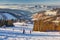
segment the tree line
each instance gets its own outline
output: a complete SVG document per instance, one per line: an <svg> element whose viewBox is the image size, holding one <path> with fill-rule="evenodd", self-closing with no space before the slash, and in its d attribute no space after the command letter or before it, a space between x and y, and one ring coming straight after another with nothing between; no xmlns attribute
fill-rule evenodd
<svg viewBox="0 0 60 40"><path fill-rule="evenodd" d="M4 26L4 25L8 27L10 26L14 26L13 23L14 22L15 22L17 21L12 19L10 20L6 20L2 19L4 20L0 19L0 27Z"/></svg>

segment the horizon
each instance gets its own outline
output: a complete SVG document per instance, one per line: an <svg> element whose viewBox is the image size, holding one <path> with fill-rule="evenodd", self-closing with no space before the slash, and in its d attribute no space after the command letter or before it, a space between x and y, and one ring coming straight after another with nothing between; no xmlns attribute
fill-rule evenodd
<svg viewBox="0 0 60 40"><path fill-rule="evenodd" d="M51 5L59 5L60 4L60 0L0 0L0 4L40 4Z"/></svg>

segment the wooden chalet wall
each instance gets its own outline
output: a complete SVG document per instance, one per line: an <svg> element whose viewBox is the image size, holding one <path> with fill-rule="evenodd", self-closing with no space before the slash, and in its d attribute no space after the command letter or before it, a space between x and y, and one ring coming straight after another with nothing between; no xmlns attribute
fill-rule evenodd
<svg viewBox="0 0 60 40"><path fill-rule="evenodd" d="M60 22L57 26L55 23L51 22L44 22L41 20L35 20L34 22L34 26L33 31L38 31L42 32L53 31L60 31Z"/></svg>

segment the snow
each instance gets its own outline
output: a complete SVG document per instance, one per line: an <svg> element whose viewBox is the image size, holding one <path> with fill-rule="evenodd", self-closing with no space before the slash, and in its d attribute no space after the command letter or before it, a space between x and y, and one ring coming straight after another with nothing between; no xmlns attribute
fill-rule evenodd
<svg viewBox="0 0 60 40"><path fill-rule="evenodd" d="M3 13L3 14L6 18L7 20L16 19L16 18L8 13Z"/></svg>
<svg viewBox="0 0 60 40"><path fill-rule="evenodd" d="M30 30L25 30L25 34L30 34Z"/></svg>
<svg viewBox="0 0 60 40"><path fill-rule="evenodd" d="M28 24L28 26L24 26L16 27L12 27L0 28L0 39L3 40L57 40L55 39L60 40L60 32L41 32L37 31L39 32L35 31L32 31L33 27L33 24ZM23 30L25 30L25 33L23 35Z"/></svg>
<svg viewBox="0 0 60 40"><path fill-rule="evenodd" d="M12 23L16 26L20 26L27 25L26 23L22 22L15 22L17 23Z"/></svg>
<svg viewBox="0 0 60 40"><path fill-rule="evenodd" d="M27 38L23 37L17 38L13 38L9 37L7 40L60 40L60 37L52 37L54 38L50 37L33 37Z"/></svg>
<svg viewBox="0 0 60 40"><path fill-rule="evenodd" d="M60 40L60 32L39 32L39 31L32 31L33 28L33 24L27 24L27 26L26 25L22 25L26 23L18 23L17 25L16 23L14 23L15 26L13 27L0 28L0 40ZM25 6L23 5L23 7L22 6L17 6L17 8L16 7L13 7L11 6L9 7L7 6L7 8L10 8L10 9L22 9L22 10L28 10L28 11L31 11L33 14L34 12L38 12L38 11L47 10L48 8L46 9L46 8L36 8L36 7L34 7L34 5L30 6L28 5L28 6ZM7 13L5 13L3 15L5 15L7 17L7 19L17 19L11 15ZM3 18L2 15L0 15L0 19ZM24 14L24 12L21 12L22 14L26 15L26 14ZM25 32L23 33L23 30L25 30ZM33 19L33 20L36 20L36 19ZM5 9L5 6L4 6ZM20 24L18 25L18 24Z"/></svg>
<svg viewBox="0 0 60 40"><path fill-rule="evenodd" d="M33 33L32 31L32 34L41 35L39 34L44 35L60 35L60 32L38 32L34 31Z"/></svg>
<svg viewBox="0 0 60 40"><path fill-rule="evenodd" d="M0 36L0 38L4 39L6 36Z"/></svg>

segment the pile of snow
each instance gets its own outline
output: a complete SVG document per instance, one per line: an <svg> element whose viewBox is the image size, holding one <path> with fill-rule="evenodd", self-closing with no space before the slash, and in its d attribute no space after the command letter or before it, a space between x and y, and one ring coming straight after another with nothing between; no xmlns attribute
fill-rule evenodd
<svg viewBox="0 0 60 40"><path fill-rule="evenodd" d="M30 34L32 34L41 35L39 34L44 35L60 35L60 32L38 32L40 31L36 32L38 31L34 31Z"/></svg>
<svg viewBox="0 0 60 40"><path fill-rule="evenodd" d="M23 26L28 25L26 23L22 22L15 22L17 23L13 23L13 25L19 27L19 26Z"/></svg>

